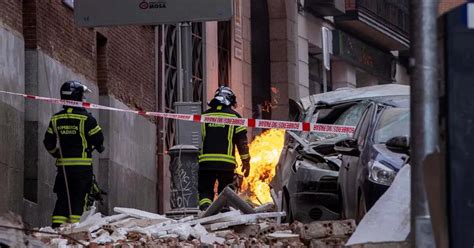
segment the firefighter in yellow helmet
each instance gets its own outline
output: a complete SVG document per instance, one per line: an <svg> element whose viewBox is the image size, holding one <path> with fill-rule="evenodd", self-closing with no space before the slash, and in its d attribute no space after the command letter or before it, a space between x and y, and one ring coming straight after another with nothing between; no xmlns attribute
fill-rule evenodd
<svg viewBox="0 0 474 248"><path fill-rule="evenodd" d="M101 128L94 117L83 108L64 106L64 109L57 113L52 117L46 132L43 143L45 147L52 156L56 158L57 173L53 190L57 195L57 199L52 218L53 227L57 227L64 223L68 222L73 223L78 222L86 205L87 195L91 190L93 184L92 153L94 149L101 153L104 149L103 145L104 137L102 133ZM67 81L60 87L61 99L77 101L83 101L84 95L88 90L86 86L77 81Z"/></svg>
<svg viewBox="0 0 474 248"><path fill-rule="evenodd" d="M202 139L202 146L199 158L199 179L198 183L199 199L199 208L203 210L207 209L212 202L214 195L214 183L218 180L218 192L220 193L225 187L233 182L234 175L234 171L236 167L235 146L238 149L243 166L242 171L247 178L250 170L250 162L249 150L247 140L247 127L207 123L201 125ZM236 106L236 96L229 87L221 86L216 90L214 98L209 103L210 108L203 113L203 116L241 118L240 114L231 108Z"/></svg>

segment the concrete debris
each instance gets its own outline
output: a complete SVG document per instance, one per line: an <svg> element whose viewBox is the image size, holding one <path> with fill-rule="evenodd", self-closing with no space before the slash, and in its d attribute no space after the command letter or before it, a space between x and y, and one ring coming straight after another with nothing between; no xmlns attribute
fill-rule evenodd
<svg viewBox="0 0 474 248"><path fill-rule="evenodd" d="M401 168L390 187L387 190L367 213L361 221L357 229L348 241L348 245L364 244L369 243L396 242L404 242L407 238L410 232L410 165L406 165Z"/></svg>
<svg viewBox="0 0 474 248"><path fill-rule="evenodd" d="M295 231L300 235L303 240L309 241L315 239L319 239L328 237L341 236L351 236L354 232L356 228L355 220L344 220L342 221L323 221L313 222L308 224L304 224L300 223L295 224Z"/></svg>
<svg viewBox="0 0 474 248"><path fill-rule="evenodd" d="M276 210L275 208L275 204L271 203L267 203L265 204L264 204L260 206L254 208L255 212L257 213L268 212Z"/></svg>
<svg viewBox="0 0 474 248"><path fill-rule="evenodd" d="M207 245L221 244L220 245L224 244L225 240L226 239L218 237L214 234L207 234L202 236L201 236L200 240L202 244Z"/></svg>
<svg viewBox="0 0 474 248"><path fill-rule="evenodd" d="M72 248L84 246L92 247L243 247L320 247L343 246L349 237L354 232L355 224L353 220L339 221L324 221L305 224L300 223L288 224L279 224L277 219L286 216L285 212L261 212L263 208L270 211L275 208L268 205L260 207L258 213L254 208L246 213L240 209L216 214L205 217L193 216L183 216L179 219L170 219L160 215L130 208L117 208L113 210L120 214L105 217L98 213L91 212L84 216L83 221L75 224L66 224L57 229L48 227L39 229L48 233L36 233L28 235L21 230L9 229L0 229L0 245L5 244L12 247L51 247ZM8 225L22 227L21 220L17 223L9 223ZM4 219L0 219L0 225L6 225ZM29 246L22 245L29 239ZM32 246L37 243L40 246Z"/></svg>
<svg viewBox="0 0 474 248"><path fill-rule="evenodd" d="M144 211L136 209L128 208L115 207L114 210L114 212L128 215L135 218L142 219L157 219L170 220L164 216L157 214Z"/></svg>
<svg viewBox="0 0 474 248"><path fill-rule="evenodd" d="M203 217L210 216L216 214L224 208L227 207L233 207L240 210L245 214L255 213L255 211L250 204L243 200L228 186L220 193L220 194L216 200L212 203L202 216Z"/></svg>

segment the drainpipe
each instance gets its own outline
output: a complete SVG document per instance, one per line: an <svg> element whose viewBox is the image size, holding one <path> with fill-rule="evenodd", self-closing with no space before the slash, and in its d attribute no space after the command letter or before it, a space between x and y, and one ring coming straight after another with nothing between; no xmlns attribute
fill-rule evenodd
<svg viewBox="0 0 474 248"><path fill-rule="evenodd" d="M438 101L438 79L437 30L437 22L438 0L411 0L410 12L411 26L411 53L410 66L414 67L411 76L411 138L410 145L412 149L411 161L411 243L413 247L435 247L434 237L426 191L424 182L423 173L424 160L430 154L435 153L438 148L438 114L439 110Z"/></svg>

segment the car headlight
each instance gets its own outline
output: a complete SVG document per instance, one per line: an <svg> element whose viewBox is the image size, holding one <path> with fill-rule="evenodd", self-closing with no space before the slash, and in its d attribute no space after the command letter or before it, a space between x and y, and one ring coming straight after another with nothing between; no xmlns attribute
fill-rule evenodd
<svg viewBox="0 0 474 248"><path fill-rule="evenodd" d="M384 165L378 161L370 161L369 164L369 180L375 183L383 185L390 186L394 179L396 175L396 172L390 168Z"/></svg>

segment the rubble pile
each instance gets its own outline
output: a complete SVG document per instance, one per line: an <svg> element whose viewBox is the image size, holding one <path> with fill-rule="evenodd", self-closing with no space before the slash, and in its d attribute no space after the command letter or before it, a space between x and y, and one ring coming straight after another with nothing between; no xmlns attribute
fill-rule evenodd
<svg viewBox="0 0 474 248"><path fill-rule="evenodd" d="M92 210L83 214L79 223L63 225L55 231L50 227L42 228L38 230L24 233L18 230L5 229L5 232L16 232L15 240L8 240L9 234L0 232L0 246L2 242L2 237L7 237L4 242L11 247L141 247L304 247L342 247L350 236L355 230L355 224L354 220L344 221L321 221L308 224L294 223L292 225L280 223L280 218L286 216L285 212L278 211L273 204L268 204L254 208L239 197L231 190L226 188L207 211L194 215L185 215L173 218L132 208L114 208L115 215L105 216ZM21 221L16 223L8 222L8 226L22 227ZM33 240L42 242L28 242L36 246L25 245L25 240Z"/></svg>
<svg viewBox="0 0 474 248"><path fill-rule="evenodd" d="M128 208L115 208L116 215L104 217L99 213L89 213L81 223L65 225L56 230L49 227L40 229L41 233L33 232L28 235L16 230L7 230L11 232L15 232L16 236L9 234L15 240L10 240L8 244L12 247L135 247L239 247L327 247L342 246L355 228L355 223L351 221L316 222L309 224L295 223L291 225L287 224L278 224L274 218L284 216L284 212L270 212L250 214L244 214L239 210L233 210L202 218L189 216L177 220L169 219L164 216ZM35 241L34 246L29 246L24 240ZM37 241L41 241L45 245L41 246Z"/></svg>

